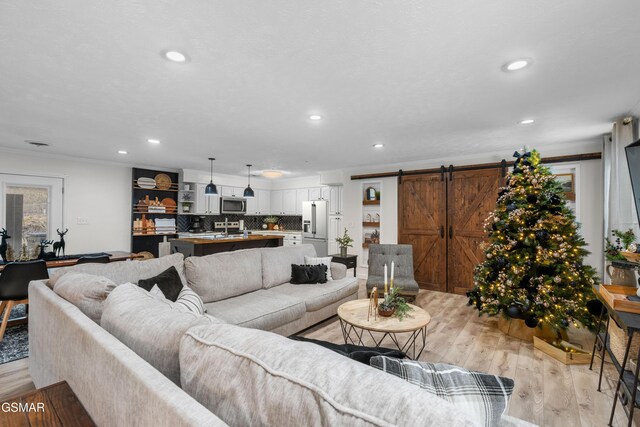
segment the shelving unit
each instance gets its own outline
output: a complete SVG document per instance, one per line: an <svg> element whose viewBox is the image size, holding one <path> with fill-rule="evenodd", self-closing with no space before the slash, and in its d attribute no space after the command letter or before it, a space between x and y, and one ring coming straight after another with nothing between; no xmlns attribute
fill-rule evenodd
<svg viewBox="0 0 640 427"><path fill-rule="evenodd" d="M374 182L366 182L362 184L361 194L362 196L362 240L363 256L360 258L361 266L366 266L368 262L368 248L371 243L380 243L381 214L380 209L381 187L381 182L376 181ZM369 194L367 190L373 188L377 198L373 200L368 199Z"/></svg>
<svg viewBox="0 0 640 427"><path fill-rule="evenodd" d="M132 168L132 187L131 248L132 252L148 251L158 257L158 245L166 237L177 237L177 218L180 208L178 184L178 174L166 171ZM145 227L146 232L142 232L139 227L133 225L151 221L155 224L160 219L172 219L176 226L164 232L158 232L149 226ZM171 182L165 182L152 188L144 188L153 184L141 186L138 180L142 178L154 179L161 174L168 176ZM153 212L154 207L149 205L148 202L156 202L156 197L160 205L158 209L164 207L165 212ZM173 205L169 203L167 199L171 199Z"/></svg>

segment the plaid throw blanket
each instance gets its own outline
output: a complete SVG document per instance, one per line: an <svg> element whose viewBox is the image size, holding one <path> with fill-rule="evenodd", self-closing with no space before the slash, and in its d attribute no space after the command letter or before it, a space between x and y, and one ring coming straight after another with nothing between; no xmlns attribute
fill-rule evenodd
<svg viewBox="0 0 640 427"><path fill-rule="evenodd" d="M473 419L486 426L497 426L500 422L501 417L506 411L509 399L513 391L514 383L512 379L497 376L479 372L475 372L451 365L422 362L389 358L382 355L371 358L370 364L374 367L401 378L411 383L419 386L426 391L446 400L452 403L461 410L468 413Z"/></svg>

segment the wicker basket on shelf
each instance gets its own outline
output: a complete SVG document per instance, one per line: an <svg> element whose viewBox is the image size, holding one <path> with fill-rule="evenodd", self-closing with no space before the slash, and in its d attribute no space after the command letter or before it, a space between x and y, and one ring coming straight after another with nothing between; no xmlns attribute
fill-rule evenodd
<svg viewBox="0 0 640 427"><path fill-rule="evenodd" d="M619 327L613 319L610 318L608 332L611 351L619 363L622 364L626 347L627 346L628 338L626 331ZM629 353L631 359L637 356L640 345L640 335L636 334L632 341Z"/></svg>

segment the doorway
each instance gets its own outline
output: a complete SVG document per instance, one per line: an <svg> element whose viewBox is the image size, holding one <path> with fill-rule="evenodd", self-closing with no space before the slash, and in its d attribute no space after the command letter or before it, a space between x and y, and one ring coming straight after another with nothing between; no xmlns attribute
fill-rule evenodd
<svg viewBox="0 0 640 427"><path fill-rule="evenodd" d="M10 260L33 258L38 252L38 246L41 240L57 240L56 229L63 227L63 178L58 178L11 174L0 174L0 228L5 228L9 237L7 241L8 248L7 255L11 255Z"/></svg>
<svg viewBox="0 0 640 427"><path fill-rule="evenodd" d="M414 267L415 278L421 288L459 294L463 294L473 287L473 274L475 266L485 259L481 244L488 239L484 229L484 222L490 212L495 209L498 192L504 181L501 168L453 171L434 174L403 175L399 181L398 198L398 242L413 245Z"/></svg>

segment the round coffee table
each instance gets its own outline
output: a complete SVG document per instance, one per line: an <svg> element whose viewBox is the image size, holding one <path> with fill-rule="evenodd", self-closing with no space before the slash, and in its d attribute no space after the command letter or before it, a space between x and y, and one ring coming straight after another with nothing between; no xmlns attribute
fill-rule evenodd
<svg viewBox="0 0 640 427"><path fill-rule="evenodd" d="M431 319L429 313L419 307L409 304L412 309L401 322L396 316L387 317L368 315L369 307L369 299L358 299L340 305L337 312L345 342L357 345L363 345L363 335L368 334L378 348L386 337L390 337L400 351L407 353L407 350L412 349L412 359L418 359L426 346L427 326ZM404 344L398 334L410 333ZM378 340L373 333L383 334Z"/></svg>

